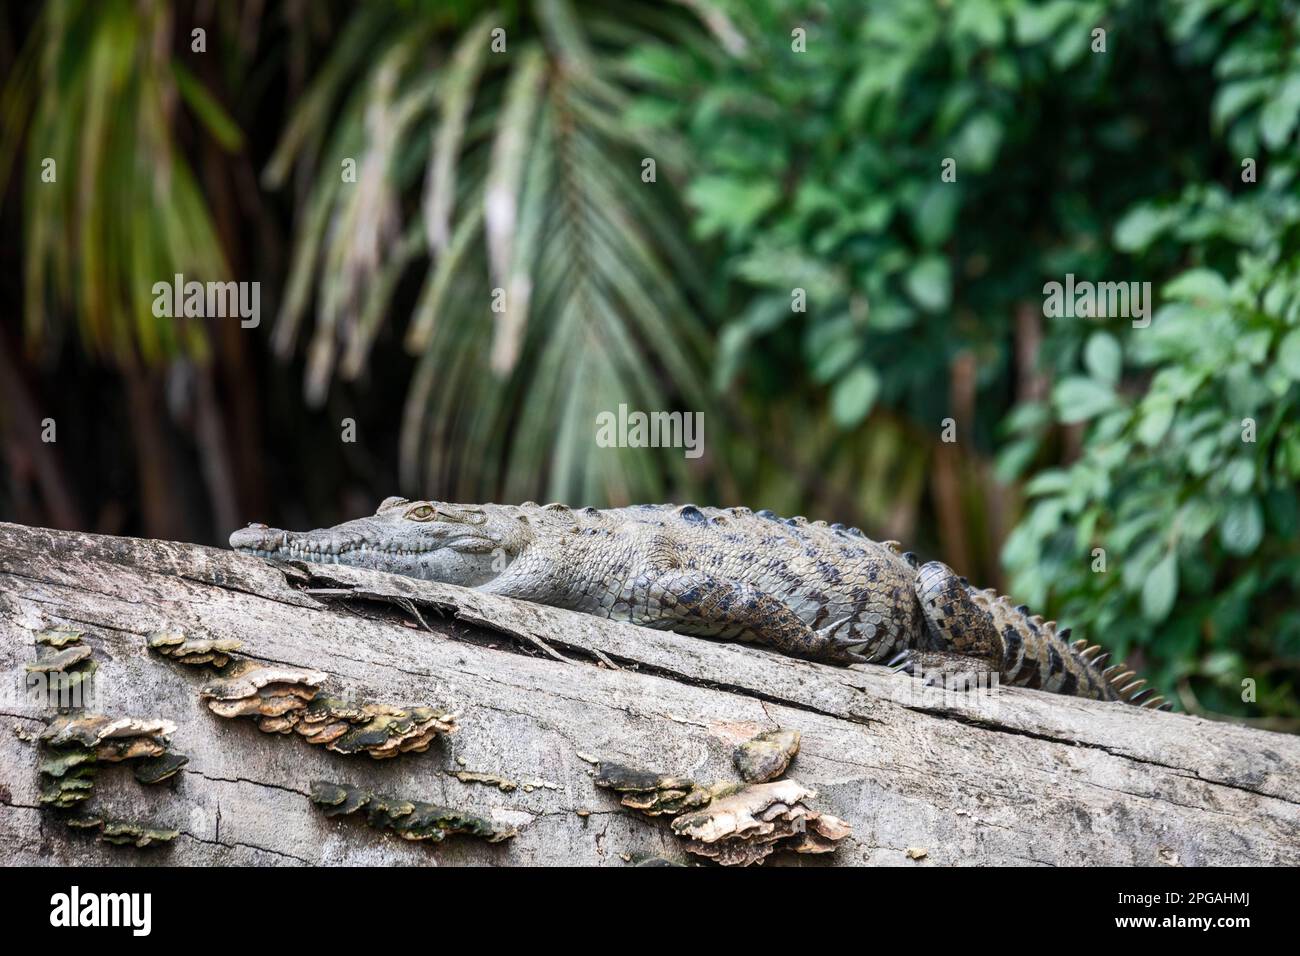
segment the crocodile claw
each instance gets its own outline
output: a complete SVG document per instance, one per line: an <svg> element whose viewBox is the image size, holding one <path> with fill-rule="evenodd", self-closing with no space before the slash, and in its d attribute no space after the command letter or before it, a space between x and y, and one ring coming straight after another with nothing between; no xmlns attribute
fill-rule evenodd
<svg viewBox="0 0 1300 956"><path fill-rule="evenodd" d="M912 677L921 676L923 686L933 687L937 685L936 674L932 670L922 669L918 676L917 667L919 660L913 649L906 649L895 657L891 665L897 662L896 666L890 666L894 673L902 673Z"/></svg>
<svg viewBox="0 0 1300 956"><path fill-rule="evenodd" d="M867 642L845 638L835 638L831 647L831 652L837 659L854 663L870 663L871 657L866 653L867 647Z"/></svg>
<svg viewBox="0 0 1300 956"><path fill-rule="evenodd" d="M911 649L904 649L887 662L886 666L898 672L899 671L909 672L912 665L911 656Z"/></svg>
<svg viewBox="0 0 1300 956"><path fill-rule="evenodd" d="M815 632L820 644L824 646L826 655L834 661L849 663L868 663L871 657L865 653L869 643L856 636L837 635L836 632L852 621L852 617L844 617L820 629Z"/></svg>

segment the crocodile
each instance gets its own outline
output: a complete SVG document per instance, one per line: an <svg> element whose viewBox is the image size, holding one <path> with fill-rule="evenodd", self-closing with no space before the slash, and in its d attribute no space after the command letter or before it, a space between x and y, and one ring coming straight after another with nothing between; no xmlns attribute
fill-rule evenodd
<svg viewBox="0 0 1300 956"><path fill-rule="evenodd" d="M792 655L838 664L880 663L933 680L980 679L1087 698L1168 710L1170 705L1123 665L1106 666L1109 655L991 589L978 590L940 561L921 562L894 541L876 542L856 528L748 509L659 504L607 509L574 509L562 504L480 505L388 497L372 515L323 529L293 532L254 523L230 535L231 548L263 558L341 564L475 588L487 592L691 635L758 643Z"/></svg>

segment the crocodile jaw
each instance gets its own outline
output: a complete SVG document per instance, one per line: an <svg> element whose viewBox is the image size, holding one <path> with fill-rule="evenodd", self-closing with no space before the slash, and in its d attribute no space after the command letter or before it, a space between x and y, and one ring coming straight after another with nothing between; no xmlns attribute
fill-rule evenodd
<svg viewBox="0 0 1300 956"><path fill-rule="evenodd" d="M231 548L241 553L272 560L341 565L400 574L405 576L471 586L482 583L495 575L484 573L483 561L476 555L465 555L443 542L400 540L376 528L359 533L340 533L340 527L306 532L292 532L260 525L252 525L233 533L229 541Z"/></svg>
<svg viewBox="0 0 1300 956"><path fill-rule="evenodd" d="M294 541L268 547L233 545L234 551L259 557L277 560L295 560L319 563L359 566L370 566L372 559L398 565L404 558L418 559L419 555L429 552L421 550L407 550L391 545L370 545L363 541L345 543L337 545L331 542Z"/></svg>

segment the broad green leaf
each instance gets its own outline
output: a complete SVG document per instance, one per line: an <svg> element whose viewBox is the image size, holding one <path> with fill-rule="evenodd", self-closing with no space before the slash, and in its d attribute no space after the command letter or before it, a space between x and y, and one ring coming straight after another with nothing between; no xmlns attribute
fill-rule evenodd
<svg viewBox="0 0 1300 956"><path fill-rule="evenodd" d="M1154 623L1162 621L1168 616L1174 605L1178 591L1178 567L1176 551L1171 548L1155 565L1148 574L1142 586L1141 600L1143 616L1149 621Z"/></svg>
<svg viewBox="0 0 1300 956"><path fill-rule="evenodd" d="M1300 381L1300 329L1294 329L1287 334L1279 344L1278 349L1277 362L1280 369L1293 381Z"/></svg>
<svg viewBox="0 0 1300 956"><path fill-rule="evenodd" d="M992 113L981 113L968 120L961 131L956 148L959 170L964 169L974 172L984 172L991 168L1001 144L1003 129L1001 121Z"/></svg>
<svg viewBox="0 0 1300 956"><path fill-rule="evenodd" d="M1220 538L1224 547L1229 553L1242 556L1251 554L1259 545L1263 535L1263 516L1258 500L1252 497L1231 501L1219 524Z"/></svg>
<svg viewBox="0 0 1300 956"><path fill-rule="evenodd" d="M844 428L850 428L864 419L875 403L880 387L879 375L872 367L864 363L858 365L836 383L832 391L831 402L832 415L836 423Z"/></svg>
<svg viewBox="0 0 1300 956"><path fill-rule="evenodd" d="M1213 128L1220 132L1248 108L1263 99L1274 85L1273 77L1246 79L1224 84L1215 95L1211 111Z"/></svg>
<svg viewBox="0 0 1300 956"><path fill-rule="evenodd" d="M1252 364L1262 363L1265 359L1272 343L1273 333L1271 329L1264 328L1251 331L1242 331L1237 333L1236 354Z"/></svg>
<svg viewBox="0 0 1300 956"><path fill-rule="evenodd" d="M1291 137L1300 116L1300 72L1289 76L1269 100L1260 113L1260 129L1265 143L1270 149L1279 150Z"/></svg>
<svg viewBox="0 0 1300 956"><path fill-rule="evenodd" d="M1210 531L1219 517L1221 509L1216 504L1198 497L1187 502L1181 510L1178 519L1180 529L1182 534L1191 539L1199 539Z"/></svg>
<svg viewBox="0 0 1300 956"><path fill-rule="evenodd" d="M1089 338L1084 350L1084 364L1092 377L1105 384L1112 386L1118 384L1122 363L1122 353L1118 340L1111 334L1104 332L1096 332Z"/></svg>
<svg viewBox="0 0 1300 956"><path fill-rule="evenodd" d="M1021 477L1039 451L1041 443L1038 438L1025 438L1005 444L998 452L995 463L995 474L999 481L1010 483Z"/></svg>
<svg viewBox="0 0 1300 956"><path fill-rule="evenodd" d="M1004 36L1003 5L995 0L965 0L952 8L954 30L969 34L983 45L990 47L1000 45Z"/></svg>
<svg viewBox="0 0 1300 956"><path fill-rule="evenodd" d="M688 197L699 213L695 223L695 232L703 238L722 233L736 237L746 233L778 202L780 196L777 186L770 181L756 180L747 181L728 176L702 176L693 181L687 191Z"/></svg>
<svg viewBox="0 0 1300 956"><path fill-rule="evenodd" d="M1210 269L1198 268L1183 273L1165 285L1161 291L1166 298L1188 301L1196 301L1211 305L1225 303L1229 294L1229 286L1220 274Z"/></svg>
<svg viewBox="0 0 1300 956"><path fill-rule="evenodd" d="M1253 487L1256 474L1255 462L1250 458L1243 456L1238 456L1230 461L1225 467L1224 481L1230 491L1237 494L1243 494Z"/></svg>
<svg viewBox="0 0 1300 956"><path fill-rule="evenodd" d="M1085 421L1115 407L1118 401L1114 392L1109 386L1090 378L1079 376L1071 376L1058 383L1053 392L1053 404L1056 409L1059 420L1067 424Z"/></svg>
<svg viewBox="0 0 1300 956"><path fill-rule="evenodd" d="M838 378L862 353L861 341L853 337L840 337L828 341L826 347L821 350L812 368L813 379L822 385Z"/></svg>
<svg viewBox="0 0 1300 956"><path fill-rule="evenodd" d="M1228 651L1222 651L1206 655L1201 664L1201 673L1208 677L1222 679L1233 683L1243 669L1243 658L1239 653Z"/></svg>
<svg viewBox="0 0 1300 956"><path fill-rule="evenodd" d="M1153 395L1144 400L1141 407L1141 418L1137 427L1137 437L1147 448L1154 448L1163 440L1173 420L1176 405L1173 399L1165 395Z"/></svg>
<svg viewBox="0 0 1300 956"><path fill-rule="evenodd" d="M1076 29L1087 29L1085 21L1078 15L1082 12L1078 6L1069 0L1049 0L1049 2L1020 4L1015 6L1015 26L1017 39L1023 44L1035 44L1053 35L1074 16L1075 22L1072 26Z"/></svg>
<svg viewBox="0 0 1300 956"><path fill-rule="evenodd" d="M935 248L947 241L951 236L960 206L959 184L936 181L923 194L913 211L913 225L922 244L927 248Z"/></svg>
<svg viewBox="0 0 1300 956"><path fill-rule="evenodd" d="M1024 490L1026 495L1033 496L1063 492L1069 489L1073 483L1069 472L1061 469L1049 469L1039 473L1026 484Z"/></svg>
<svg viewBox="0 0 1300 956"><path fill-rule="evenodd" d="M1159 208L1149 205L1140 205L1129 211L1115 226L1113 238L1116 246L1122 251L1139 252L1144 250L1177 220L1176 213L1169 209Z"/></svg>
<svg viewBox="0 0 1300 956"><path fill-rule="evenodd" d="M1091 26L1077 22L1056 36L1049 48L1053 66L1059 71L1063 72L1076 63L1089 52L1091 40Z"/></svg>
<svg viewBox="0 0 1300 956"><path fill-rule="evenodd" d="M938 255L932 255L919 260L909 271L905 279L905 285L909 294L918 305L930 312L941 312L949 306L951 293L951 280L948 260Z"/></svg>

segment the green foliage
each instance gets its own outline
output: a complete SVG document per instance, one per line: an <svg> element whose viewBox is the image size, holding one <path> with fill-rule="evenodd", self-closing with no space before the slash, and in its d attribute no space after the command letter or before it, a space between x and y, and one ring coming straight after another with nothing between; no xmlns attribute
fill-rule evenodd
<svg viewBox="0 0 1300 956"><path fill-rule="evenodd" d="M1121 652L1142 648L1162 686L1190 677L1203 704L1216 709L1238 711L1242 677L1257 679L1259 699L1273 712L1294 715L1294 689L1283 665L1300 653L1300 544L1300 368L1292 358L1300 329L1300 205L1294 164L1279 161L1256 188L1232 199L1218 186L1192 187L1165 208L1163 232L1201 237L1186 241L1189 260L1222 263L1228 276L1206 265L1187 269L1165 284L1151 326L1131 332L1125 357L1133 372L1128 389L1113 375L1118 359L1097 360L1091 341L1082 374L1065 379L1053 390L1060 420L1089 422L1082 455L1066 468L1040 472L1026 487L1034 502L1004 550L1018 590L1032 601L1047 604ZM1250 238L1239 242L1229 226L1209 228L1211 209L1217 222L1251 221ZM1097 548L1106 552L1105 573L1093 567Z"/></svg>
<svg viewBox="0 0 1300 956"><path fill-rule="evenodd" d="M1171 262L1186 265L1158 289L1162 304L1149 328L1133 328L1122 351L1130 374L1122 380L1114 374L1119 355L1099 356L1090 340L1081 372L1058 383L1052 397L1061 421L1088 422L1081 456L1066 468L1042 472L1026 486L1034 502L1004 549L1017 588L1123 652L1140 649L1163 687L1180 686L1184 700L1226 713L1259 713L1242 702L1242 680L1255 680L1259 706L1267 714L1295 717L1300 631L1300 424L1300 203L1293 139L1300 108L1293 86L1300 73L1300 53L1282 40L1300 25L1297 5L1201 3L1170 7L1168 32L1193 61L1211 66L1215 81L1211 122L1224 145L1233 192L1212 180L1205 170L1189 169L1188 183L1174 200L1157 195L1139 202L1115 224L1113 245L1132 256L1135 273L1159 277ZM1021 441L1044 435L1041 420L1012 429ZM1094 570L1096 547L1107 553L1106 573ZM1256 164L1259 182L1249 181L1243 156Z"/></svg>
<svg viewBox="0 0 1300 956"><path fill-rule="evenodd" d="M954 5L889 2L810 4L789 0L723 4L750 42L740 57L701 47L638 49L628 67L648 85L652 119L688 138L700 169L688 190L697 235L722 246L735 318L721 335L716 382L776 401L805 389L825 389L830 417L844 429L867 429L872 409L901 411L929 431L950 411L945 383L954 355L976 355L978 401L962 432L997 454L997 474L1006 481L1024 476L1032 504L1004 548L1014 593L1149 668L1160 687L1215 710L1293 716L1297 626L1296 472L1300 350L1293 167L1300 101L1297 3L1230 2L1165 3L969 0ZM1149 329L1133 329L1125 319L1050 318L1038 353L1051 395L1017 394L1014 315L1025 308L1041 314L1045 282L1068 274L1095 281L1151 281L1160 307ZM1259 680L1259 708L1241 707L1241 677ZM1241 184L1241 159L1250 155L1262 170L1259 184ZM1093 548L1106 549L1107 572L1093 573ZM806 30L806 53L791 50L794 28ZM807 312L791 309L793 288L806 291ZM1256 439L1242 442L1244 419L1256 421ZM1084 430L1076 453L1062 428ZM1092 49L1098 26L1106 30L1106 52ZM796 348L805 380L789 367Z"/></svg>
<svg viewBox="0 0 1300 956"><path fill-rule="evenodd" d="M653 120L687 137L700 170L688 188L697 236L722 243L739 304L723 337L715 381L727 387L742 373L770 397L789 382L789 369L764 382L765 350L785 356L797 341L813 389L826 388L832 413L846 429L864 422L870 396L931 426L948 413L944 380L954 356L968 350L979 357L980 385L987 396L971 434L988 443L1006 405L1006 374L1013 350L1007 317L1026 299L1037 299L1042 275L1109 268L1117 259L1105 240L1112 221L1144 189L1170 189L1177 179L1142 154L1154 96L1177 97L1175 89L1148 91L1140 61L1162 55L1145 5L1124 3L1027 3L975 0L951 6L881 0L864 4L769 1L725 5L750 42L742 57L697 46L637 48L628 69L648 85ZM1090 55L1091 30L1100 23L1125 41L1108 55ZM806 291L807 313L790 307L793 288ZM806 53L793 50L795 27L806 30Z"/></svg>

